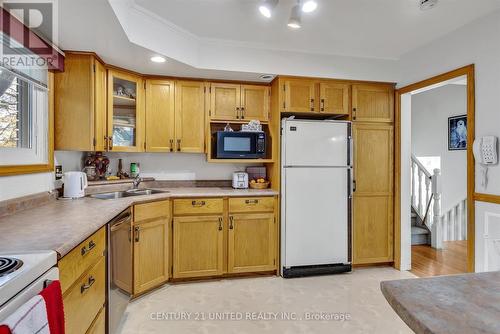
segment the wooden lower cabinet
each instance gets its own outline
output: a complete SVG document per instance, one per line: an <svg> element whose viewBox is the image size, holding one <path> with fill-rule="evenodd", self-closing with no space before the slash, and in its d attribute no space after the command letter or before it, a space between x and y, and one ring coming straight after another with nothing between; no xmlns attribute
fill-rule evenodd
<svg viewBox="0 0 500 334"><path fill-rule="evenodd" d="M229 219L228 250L228 273L234 273L268 271L274 270L276 266L275 235L275 219L273 213L249 213L245 214L230 214Z"/></svg>
<svg viewBox="0 0 500 334"><path fill-rule="evenodd" d="M173 278L179 278L213 276L221 275L223 272L223 216L191 216L189 217L174 217L173 224Z"/></svg>
<svg viewBox="0 0 500 334"><path fill-rule="evenodd" d="M104 306L99 312L93 323L86 333L87 334L105 334L106 332L106 314Z"/></svg>
<svg viewBox="0 0 500 334"><path fill-rule="evenodd" d="M168 231L169 219L159 219L149 222L134 224L134 294L139 294L150 289L166 282L169 277Z"/></svg>
<svg viewBox="0 0 500 334"><path fill-rule="evenodd" d="M393 262L393 199L391 196L377 195L372 196L354 196L354 220L353 229L354 233L353 240L354 247L353 251L354 259L354 264L368 264Z"/></svg>
<svg viewBox="0 0 500 334"><path fill-rule="evenodd" d="M99 261L75 282L75 283L63 296L64 309L65 315L66 333L77 334L84 334L91 326L96 316L102 308L105 302L106 276L106 264L105 257L101 257Z"/></svg>

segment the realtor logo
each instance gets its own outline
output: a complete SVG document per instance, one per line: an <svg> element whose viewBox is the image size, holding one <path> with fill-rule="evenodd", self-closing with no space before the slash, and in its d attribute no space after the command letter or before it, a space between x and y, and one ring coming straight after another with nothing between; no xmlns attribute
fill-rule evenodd
<svg viewBox="0 0 500 334"><path fill-rule="evenodd" d="M52 45L57 45L57 28L56 24L57 16L57 0L33 0L29 1L13 0L4 0L2 3L2 14L0 18L1 22L2 38L0 53L3 66L9 67L14 69L39 67L37 68L50 68L54 66L52 63L58 61Z"/></svg>

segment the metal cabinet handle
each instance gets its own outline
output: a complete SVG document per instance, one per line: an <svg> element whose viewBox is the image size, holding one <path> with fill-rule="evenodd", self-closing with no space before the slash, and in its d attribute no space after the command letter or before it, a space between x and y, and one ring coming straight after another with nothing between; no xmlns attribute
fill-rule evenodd
<svg viewBox="0 0 500 334"><path fill-rule="evenodd" d="M113 140L112 136L108 136L109 146L109 150L112 150L113 148Z"/></svg>
<svg viewBox="0 0 500 334"><path fill-rule="evenodd" d="M110 149L108 148L109 146L108 141L108 137L106 136L104 136L104 149L106 150Z"/></svg>
<svg viewBox="0 0 500 334"><path fill-rule="evenodd" d="M356 116L357 108L353 108L352 119L355 120L356 120Z"/></svg>
<svg viewBox="0 0 500 334"><path fill-rule="evenodd" d="M233 223L234 225L234 217L232 216L228 217L230 218L230 222L229 229L233 230L232 229L234 228Z"/></svg>
<svg viewBox="0 0 500 334"><path fill-rule="evenodd" d="M173 152L174 148L173 149L174 144L174 140L172 139L170 139L170 152Z"/></svg>
<svg viewBox="0 0 500 334"><path fill-rule="evenodd" d="M245 107L241 107L241 119L244 119L245 117Z"/></svg>
<svg viewBox="0 0 500 334"><path fill-rule="evenodd" d="M177 139L177 151L180 152L181 150L181 139Z"/></svg>
<svg viewBox="0 0 500 334"><path fill-rule="evenodd" d="M311 111L314 111L314 99L309 100L311 101Z"/></svg>
<svg viewBox="0 0 500 334"><path fill-rule="evenodd" d="M245 200L246 205L247 204L251 204L255 205L259 203L259 200L257 199L253 199L255 200Z"/></svg>
<svg viewBox="0 0 500 334"><path fill-rule="evenodd" d="M193 200L191 204L193 205L191 206L197 207L201 207L205 205L207 203L204 201L197 201Z"/></svg>
<svg viewBox="0 0 500 334"><path fill-rule="evenodd" d="M321 99L320 103L321 101L320 111L325 111L325 99Z"/></svg>
<svg viewBox="0 0 500 334"><path fill-rule="evenodd" d="M140 238L140 227L135 227L134 229L134 233L135 235L134 240L135 242L139 242Z"/></svg>
<svg viewBox="0 0 500 334"><path fill-rule="evenodd" d="M82 247L81 251L81 255L84 256L96 246L95 242L92 240L90 240L88 246L86 246Z"/></svg>
<svg viewBox="0 0 500 334"><path fill-rule="evenodd" d="M95 282L95 278L93 276L89 276L88 281L88 283L83 284L81 287L81 294L82 294L88 290Z"/></svg>
<svg viewBox="0 0 500 334"><path fill-rule="evenodd" d="M221 217L219 217L219 223L218 230L221 231L222 231L223 227L223 218Z"/></svg>
<svg viewBox="0 0 500 334"><path fill-rule="evenodd" d="M236 118L239 119L240 118L239 113L240 115L240 108L238 107L236 107Z"/></svg>

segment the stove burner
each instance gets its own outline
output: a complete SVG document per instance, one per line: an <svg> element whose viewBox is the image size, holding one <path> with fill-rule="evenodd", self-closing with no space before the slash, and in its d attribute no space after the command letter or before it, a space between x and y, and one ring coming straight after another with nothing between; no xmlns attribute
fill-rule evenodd
<svg viewBox="0 0 500 334"><path fill-rule="evenodd" d="M23 264L24 263L20 260L15 258L1 257L0 258L0 277L1 277L8 274L13 272L20 268Z"/></svg>

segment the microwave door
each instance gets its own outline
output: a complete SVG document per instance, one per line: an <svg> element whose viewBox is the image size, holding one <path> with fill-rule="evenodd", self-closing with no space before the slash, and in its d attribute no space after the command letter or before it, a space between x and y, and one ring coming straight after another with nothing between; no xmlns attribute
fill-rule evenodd
<svg viewBox="0 0 500 334"><path fill-rule="evenodd" d="M257 149L256 136L252 134L237 132L222 132L217 134L217 158L224 158L228 159L232 158L236 159L241 158L255 158L257 157L256 153Z"/></svg>

